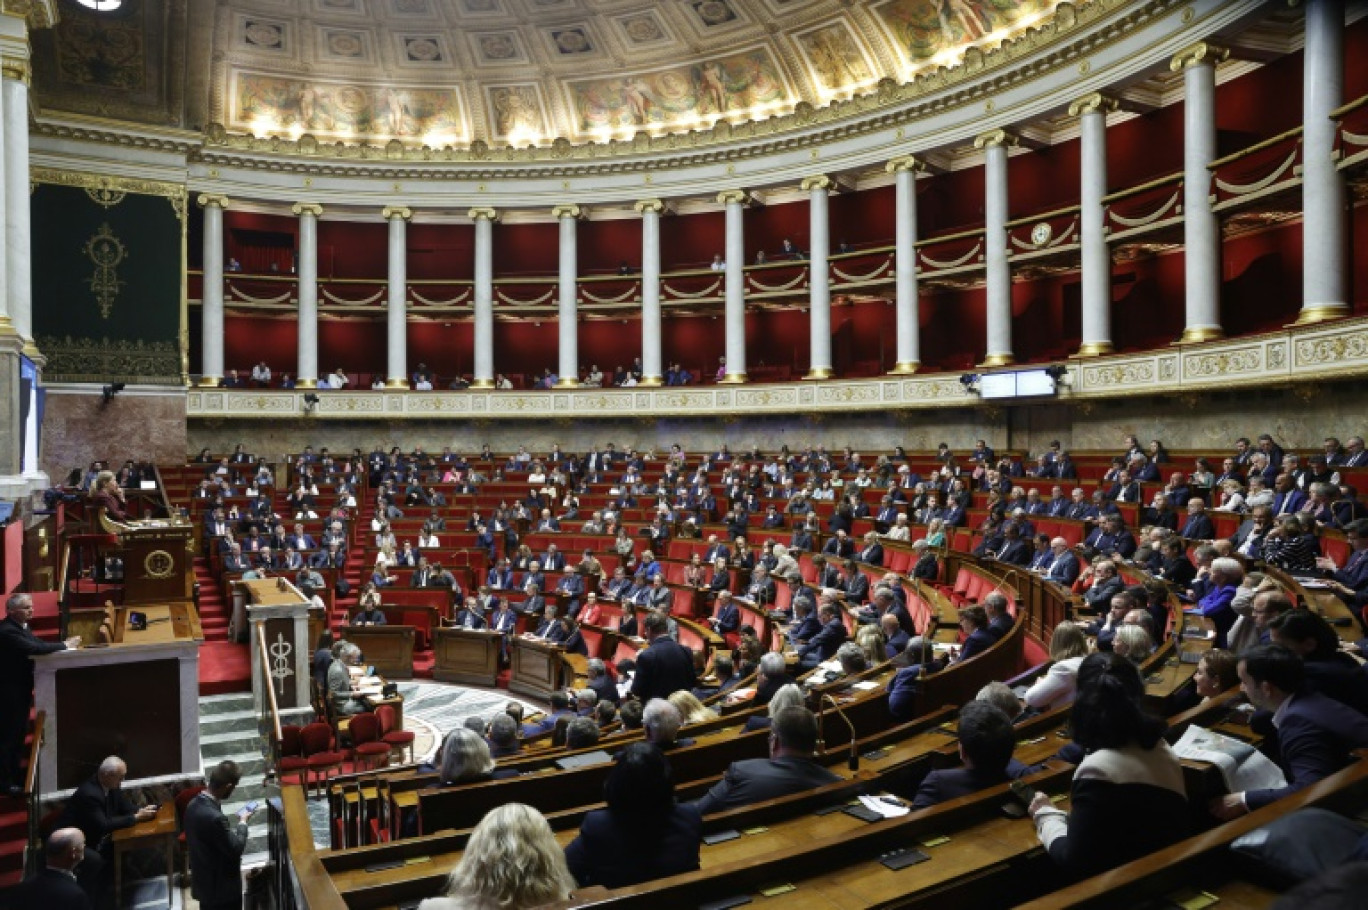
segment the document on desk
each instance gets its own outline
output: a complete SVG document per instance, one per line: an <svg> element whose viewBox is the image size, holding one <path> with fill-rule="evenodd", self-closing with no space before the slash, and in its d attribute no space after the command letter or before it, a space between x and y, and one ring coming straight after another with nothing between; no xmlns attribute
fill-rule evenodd
<svg viewBox="0 0 1368 910"><path fill-rule="evenodd" d="M1188 727L1181 739L1174 745L1173 750L1180 758L1208 762L1217 766L1221 772L1229 792L1234 793L1255 789L1276 789L1286 786L1287 782L1281 770L1253 746L1216 732L1193 725Z"/></svg>

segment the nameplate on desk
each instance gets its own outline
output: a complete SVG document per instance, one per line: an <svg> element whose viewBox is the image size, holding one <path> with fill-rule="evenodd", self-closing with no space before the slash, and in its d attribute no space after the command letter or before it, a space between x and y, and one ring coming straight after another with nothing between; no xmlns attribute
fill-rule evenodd
<svg viewBox="0 0 1368 910"><path fill-rule="evenodd" d="M564 757L555 761L556 766L563 770L567 770L609 762L613 759L606 751L597 750L592 752Z"/></svg>
<svg viewBox="0 0 1368 910"><path fill-rule="evenodd" d="M703 843L710 846L741 838L741 832L733 828L726 830L703 835L702 840Z"/></svg>

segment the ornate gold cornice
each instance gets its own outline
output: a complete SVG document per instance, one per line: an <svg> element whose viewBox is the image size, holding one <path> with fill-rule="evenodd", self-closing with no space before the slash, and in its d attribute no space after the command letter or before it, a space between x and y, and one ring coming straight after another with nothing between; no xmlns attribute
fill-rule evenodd
<svg viewBox="0 0 1368 910"><path fill-rule="evenodd" d="M976 149L983 149L1000 146L1010 148L1020 143L1019 137L1007 130L999 128L981 134L976 137L973 144Z"/></svg>
<svg viewBox="0 0 1368 910"><path fill-rule="evenodd" d="M226 195L204 193L198 196L197 200L198 206L205 207L215 206L222 209L227 209L230 204L230 200Z"/></svg>
<svg viewBox="0 0 1368 910"><path fill-rule="evenodd" d="M3 0L0 11L5 15L24 19L30 29L43 29L53 27L59 20L59 13L55 0Z"/></svg>
<svg viewBox="0 0 1368 910"><path fill-rule="evenodd" d="M475 207L468 210L468 217L475 221L483 219L493 222L498 221L498 214L497 210L491 207Z"/></svg>
<svg viewBox="0 0 1368 910"><path fill-rule="evenodd" d="M397 218L406 221L411 220L413 214L410 208L402 206L385 206L382 211L382 216L387 222Z"/></svg>
<svg viewBox="0 0 1368 910"><path fill-rule="evenodd" d="M1115 98L1100 92L1093 92L1078 99L1069 106L1068 113L1070 117L1078 117L1085 113L1100 112L1105 115L1118 109L1119 103Z"/></svg>
<svg viewBox="0 0 1368 910"><path fill-rule="evenodd" d="M810 192L815 189L825 190L833 194L838 188L836 181L827 175L813 175L803 179L800 184L800 188L806 192Z"/></svg>
<svg viewBox="0 0 1368 910"><path fill-rule="evenodd" d="M648 211L660 215L666 211L666 205L661 199L653 199L638 200L634 205L634 209L640 214L645 215Z"/></svg>
<svg viewBox="0 0 1368 910"><path fill-rule="evenodd" d="M6 55L0 59L0 75L6 80L17 81L31 87L32 81L31 65L28 58Z"/></svg>
<svg viewBox="0 0 1368 910"><path fill-rule="evenodd" d="M324 210L322 205L317 203L297 203L292 206L291 211L297 216L311 215L315 217L321 217Z"/></svg>
<svg viewBox="0 0 1368 910"><path fill-rule="evenodd" d="M92 174L41 167L30 167L30 178L32 183L61 185L96 191L104 191L163 196L173 199L184 199L188 193L184 184L160 181Z"/></svg>
<svg viewBox="0 0 1368 910"><path fill-rule="evenodd" d="M579 220L588 216L586 212L580 205L567 203L568 204L559 204L552 207L551 212L552 216L558 220L567 218L575 220Z"/></svg>
<svg viewBox="0 0 1368 910"><path fill-rule="evenodd" d="M1228 49L1220 45L1204 41L1190 45L1174 55L1170 62L1170 68L1171 72L1177 72L1196 66L1205 64L1215 66L1227 59L1230 53Z"/></svg>
<svg viewBox="0 0 1368 910"><path fill-rule="evenodd" d="M912 155L906 155L889 160L885 166L885 171L889 173L896 173L902 171L911 171L915 173L921 173L927 171L927 164L921 159Z"/></svg>
<svg viewBox="0 0 1368 910"><path fill-rule="evenodd" d="M723 205L734 204L739 204L743 206L750 205L754 200L753 196L747 191L742 189L735 189L719 192L716 198L718 203Z"/></svg>

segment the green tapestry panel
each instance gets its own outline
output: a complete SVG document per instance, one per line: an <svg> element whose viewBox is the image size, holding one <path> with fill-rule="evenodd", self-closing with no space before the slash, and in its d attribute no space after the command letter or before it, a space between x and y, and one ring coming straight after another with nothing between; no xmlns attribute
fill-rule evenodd
<svg viewBox="0 0 1368 910"><path fill-rule="evenodd" d="M35 173L36 184L32 197L33 318L35 341L48 362L44 372L48 381L96 381L179 382L182 374L181 343L185 193L183 187L88 177L64 172Z"/></svg>

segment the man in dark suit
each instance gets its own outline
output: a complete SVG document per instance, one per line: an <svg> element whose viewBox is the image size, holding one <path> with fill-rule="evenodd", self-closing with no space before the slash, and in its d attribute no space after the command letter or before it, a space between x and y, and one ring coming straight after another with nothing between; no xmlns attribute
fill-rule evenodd
<svg viewBox="0 0 1368 910"><path fill-rule="evenodd" d="M1054 558L1045 576L1046 580L1067 588L1072 586L1080 571L1080 565L1077 557L1070 548L1067 540L1062 537L1056 537L1051 540L1051 549Z"/></svg>
<svg viewBox="0 0 1368 910"><path fill-rule="evenodd" d="M115 755L102 760L96 775L82 783L70 797L59 822L62 826L80 828L86 840L86 848L78 879L92 900L98 903L108 883L106 872L113 855L112 833L150 819L156 815L157 807L151 805L136 810L120 788L127 775L127 765Z"/></svg>
<svg viewBox="0 0 1368 910"><path fill-rule="evenodd" d="M996 591L986 596L982 602L989 619L987 630L995 641L1000 640L1013 628L1014 620L1008 609L1008 602L1006 596Z"/></svg>
<svg viewBox="0 0 1368 910"><path fill-rule="evenodd" d="M599 696L600 701L606 700L615 705L620 704L620 695L616 685L608 675L605 662L597 658L588 660L586 667L587 687Z"/></svg>
<svg viewBox="0 0 1368 910"><path fill-rule="evenodd" d="M922 809L976 792L1038 771L1011 757L1017 740L1011 719L1000 709L984 701L971 701L961 708L957 725L960 757L964 767L935 770L928 774L917 791L912 804L913 809Z"/></svg>
<svg viewBox="0 0 1368 910"><path fill-rule="evenodd" d="M64 828L53 832L47 839L44 852L46 866L38 874L0 894L0 905L10 910L92 910L91 899L78 883L74 870L85 855L85 837L78 828Z"/></svg>
<svg viewBox="0 0 1368 910"><path fill-rule="evenodd" d="M232 796L240 777L238 766L233 761L222 761L210 772L207 789L191 800L185 810L184 827L192 879L191 890L203 910L238 910L242 903L241 859L248 837L248 820L252 813L245 807L237 813L235 822L222 813L222 802Z"/></svg>
<svg viewBox="0 0 1368 910"><path fill-rule="evenodd" d="M1204 500L1198 497L1191 497L1187 503L1188 518L1180 530L1180 536L1189 540L1213 540L1215 536L1214 526L1210 517L1206 513Z"/></svg>
<svg viewBox="0 0 1368 910"><path fill-rule="evenodd" d="M1258 809L1324 779L1349 764L1352 750L1368 748L1368 717L1329 697L1305 688L1305 671L1301 659L1291 651L1278 645L1258 645L1242 653L1237 668L1243 692L1257 708L1273 713L1273 724L1277 728L1280 763L1287 775L1288 784L1282 788L1247 791L1216 798L1211 804L1212 813L1223 819L1233 818Z"/></svg>
<svg viewBox="0 0 1368 910"><path fill-rule="evenodd" d="M715 631L720 634L735 633L740 625L740 615L738 607L733 602L730 591L723 590L718 592L715 611L714 615L707 620Z"/></svg>
<svg viewBox="0 0 1368 910"><path fill-rule="evenodd" d="M27 627L33 615L32 597L25 593L16 593L7 598L7 616L0 624L0 794L15 796L22 792L21 759L32 704L33 682L33 657L79 647L81 638L73 637L64 642L43 642Z"/></svg>
<svg viewBox="0 0 1368 910"><path fill-rule="evenodd" d="M1093 531L1085 541L1085 545L1103 555L1130 558L1138 547L1135 539L1125 528L1120 515L1108 515L1101 526Z"/></svg>
<svg viewBox="0 0 1368 910"><path fill-rule="evenodd" d="M833 657L840 646L849 637L846 628L838 613L839 607L831 603L822 603L818 609L818 619L822 629L798 650L800 667L810 668Z"/></svg>
<svg viewBox="0 0 1368 910"><path fill-rule="evenodd" d="M664 613L652 611L645 619L645 630L650 643L637 657L637 667L631 689L632 694L644 703L653 698L665 698L678 689L692 690L697 683L693 654L689 648L680 645L669 637L667 619Z"/></svg>
<svg viewBox="0 0 1368 910"><path fill-rule="evenodd" d="M703 797L693 804L705 815L812 789L838 780L837 776L811 758L817 745L818 729L816 716L804 707L789 707L779 711L772 720L769 741L769 758L737 761L729 766L722 779Z"/></svg>
<svg viewBox="0 0 1368 910"><path fill-rule="evenodd" d="M1343 568L1333 571L1330 582L1337 596L1357 612L1361 612L1368 600L1368 519L1360 519L1351 523L1345 527L1345 539L1350 548L1350 554Z"/></svg>
<svg viewBox="0 0 1368 910"><path fill-rule="evenodd" d="M1250 510L1250 517L1241 524L1234 535L1229 539L1236 553L1250 559L1256 560L1261 558L1263 540L1272 526L1271 509L1266 506L1257 506Z"/></svg>

